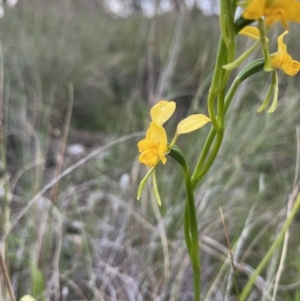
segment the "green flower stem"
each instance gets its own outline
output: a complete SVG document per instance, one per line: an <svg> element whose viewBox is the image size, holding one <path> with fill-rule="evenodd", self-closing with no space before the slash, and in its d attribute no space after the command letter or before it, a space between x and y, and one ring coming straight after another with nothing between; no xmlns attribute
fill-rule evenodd
<svg viewBox="0 0 300 301"><path fill-rule="evenodd" d="M224 119L225 111L224 113L225 101L225 88L219 93L218 98L218 113L217 117L218 123L220 127L221 130L225 129L224 128Z"/></svg>
<svg viewBox="0 0 300 301"><path fill-rule="evenodd" d="M254 272L248 281L241 294L240 297L239 301L245 301L250 292L251 289L257 277L258 277L269 261L273 253L279 246L282 242L284 238L286 232L296 215L299 209L300 205L300 194L299 194L290 214L285 221L285 222L279 234L257 267L256 267Z"/></svg>
<svg viewBox="0 0 300 301"><path fill-rule="evenodd" d="M214 132L213 134L215 137L217 133L217 138L216 138L214 146L209 157L206 162L204 166L200 171L197 176L197 180L196 181L194 177L192 177L192 184L194 189L196 185L202 178L203 178L210 168L214 161L217 155L221 145L223 138L224 131L222 130L218 131L220 132ZM213 127L212 130L213 131L214 131Z"/></svg>
<svg viewBox="0 0 300 301"><path fill-rule="evenodd" d="M183 154L177 146L173 146L170 152L170 156L172 156L181 166L184 173L185 179L187 197L186 199L184 219L185 218L184 224L184 228L185 238L190 259L192 264L194 281L194 301L201 301L201 283L200 262L199 249L198 228L197 213L195 205L193 189L189 169Z"/></svg>
<svg viewBox="0 0 300 301"><path fill-rule="evenodd" d="M235 1L229 0L221 0L220 3L221 8L220 19L220 25L222 34L220 39L223 39L227 52L227 57L224 51L220 53L224 59L220 63L217 61L215 68L215 72L218 73L218 69L221 69L219 81L217 89L214 89L214 92L217 96L221 92L226 85L228 81L230 75L230 71L224 70L223 66L233 61L235 56L235 43L236 45L235 32L234 17L237 5L236 5ZM219 56L219 51L218 54Z"/></svg>
<svg viewBox="0 0 300 301"><path fill-rule="evenodd" d="M233 1L229 0L221 0L220 3L221 12L220 15L220 26L222 34L223 39L227 49L231 48L230 47L231 42L235 40L234 24L233 19L234 21L234 13L236 8L236 4L231 5Z"/></svg>
<svg viewBox="0 0 300 301"><path fill-rule="evenodd" d="M228 26L226 25L230 22L227 22L228 17L229 19L228 12L228 8L229 10L228 4L228 0L221 0L220 3L221 12L223 12L220 15L220 26L224 43L226 43L225 44L227 48L230 42L230 39L228 31Z"/></svg>
<svg viewBox="0 0 300 301"><path fill-rule="evenodd" d="M211 166L215 159L223 139L223 131L219 134L209 158L204 167L203 165L217 133L214 127L212 127L207 138L196 166L194 172L192 176L192 184L194 189L196 185L203 177L207 172ZM234 81L231 86L225 98L224 113L222 118L224 123L224 117L231 101L241 81L239 75Z"/></svg>
<svg viewBox="0 0 300 301"><path fill-rule="evenodd" d="M232 17L232 20L234 20L235 12L236 14L237 5L237 1L231 1L231 8L230 12ZM233 22L232 25L233 23L232 28L232 29L235 34L235 25Z"/></svg>
<svg viewBox="0 0 300 301"><path fill-rule="evenodd" d="M188 202L185 203L184 218L184 229L185 239L187 247L190 256L191 243L190 230L189 212L189 209Z"/></svg>
<svg viewBox="0 0 300 301"><path fill-rule="evenodd" d="M229 59L226 62L224 59L224 63L222 67L222 79L218 87L215 91L215 95L218 95L224 88L228 81L229 77L231 73L231 70L227 70L224 68L223 67L229 60L229 62L233 60ZM232 53L228 53L228 58L232 56Z"/></svg>
<svg viewBox="0 0 300 301"><path fill-rule="evenodd" d="M235 39L234 18L235 11L236 9L236 5L231 3L235 1L227 0L221 0L221 6L220 23L222 34L221 38L223 38L226 47L227 53L227 60L226 57L226 53L221 53L224 58L222 64L216 64L215 69L221 68L220 76L220 80L217 89L214 90L214 92L217 96L221 92L226 85L228 81L229 77L231 73L230 70L224 70L223 66L233 61L235 56L235 47L236 43ZM222 23L226 22L225 29L222 29ZM226 38L225 37L226 34Z"/></svg>
<svg viewBox="0 0 300 301"><path fill-rule="evenodd" d="M218 51L216 66L213 77L207 101L208 105L208 110L211 121L216 131L219 131L221 127L217 120L215 112L215 100L220 93L224 90L229 78L231 71L229 70L224 70L223 65L224 65L233 60L235 53L235 43L231 43L227 50L225 43L221 39Z"/></svg>
<svg viewBox="0 0 300 301"><path fill-rule="evenodd" d="M224 73L224 69L221 67L225 64L224 60L225 61L224 57L228 58L227 57L227 49L222 37L220 39L218 51L217 56L216 65L213 76L212 81L207 100L209 116L213 125L217 132L219 130L219 126L217 121L216 116L214 109L215 100L217 95L217 90L220 89L220 84L222 76Z"/></svg>
<svg viewBox="0 0 300 301"><path fill-rule="evenodd" d="M235 34L233 22L233 8L229 0L221 0L221 6L220 23L222 34L219 44L216 63L213 76L212 81L207 100L208 108L209 115L213 126L217 132L221 129L222 125L220 125L216 117L215 108L215 101L217 97L222 91L225 87L231 74L230 70L225 70L223 66L233 61L235 54ZM218 113L219 116L221 115L219 111ZM222 116L221 119L220 121L222 122Z"/></svg>
<svg viewBox="0 0 300 301"><path fill-rule="evenodd" d="M212 127L203 148L195 168L192 177L192 183L193 189L207 172L214 161L220 147L223 137L223 133L220 134L216 142L208 160L207 160L205 166L204 163L206 158L214 140L217 132L215 128ZM232 84L225 98L224 113L223 115L224 117L232 100L241 82L248 78L250 76L262 70L264 65L264 61L262 58L251 63L242 70L236 78Z"/></svg>
<svg viewBox="0 0 300 301"><path fill-rule="evenodd" d="M264 67L264 71L266 72L270 72L274 70L273 69L271 65L269 50L269 43L266 37L266 33L265 24L263 20L261 18L258 22L258 26L260 33L260 40L262 47L263 52L265 61Z"/></svg>

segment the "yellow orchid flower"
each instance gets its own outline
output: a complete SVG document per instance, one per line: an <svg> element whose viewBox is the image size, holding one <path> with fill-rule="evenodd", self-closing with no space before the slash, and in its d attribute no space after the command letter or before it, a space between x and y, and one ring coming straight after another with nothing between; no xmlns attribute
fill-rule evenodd
<svg viewBox="0 0 300 301"><path fill-rule="evenodd" d="M271 60L271 64L273 68L280 69L288 75L291 76L295 76L299 71L300 67L300 63L297 61L292 59L292 58L287 52L287 47L285 43L283 41L284 36L289 32L285 31L282 35L279 36L277 40L278 44L278 52L275 53L270 55Z"/></svg>
<svg viewBox="0 0 300 301"><path fill-rule="evenodd" d="M243 18L251 20L258 20L263 17L267 26L272 26L276 22L281 21L285 28L288 28L287 22L289 21L296 22L300 22L300 2L296 0L251 0L246 2L246 4L240 6L245 6L245 10L243 13Z"/></svg>
<svg viewBox="0 0 300 301"><path fill-rule="evenodd" d="M172 116L176 108L175 102L162 100L152 107L150 114L152 121L146 133L146 137L138 142L138 149L141 154L139 157L139 162L146 165L150 169L142 181L139 186L137 199L139 199L146 181L152 174L153 178L153 185L155 194L159 205L161 205L161 201L158 192L155 174L155 167L160 162L166 164L167 160L166 156L177 141L179 135L191 132L200 128L210 121L208 117L202 114L194 114L184 119L178 124L176 132L170 144L168 144L166 132L162 125Z"/></svg>
<svg viewBox="0 0 300 301"><path fill-rule="evenodd" d="M172 142L168 146L166 131L161 125L171 117L175 110L176 106L175 102L161 101L154 105L151 110L150 113L152 121L149 128L146 133L146 138L142 140L138 143L139 152L142 154L139 157L139 162L144 164L149 167L153 167L157 165L160 161L165 164L167 160L165 156L169 152L170 148L174 145L179 135L191 132L200 128L210 121L208 117L202 114L195 114L190 116L183 120L178 124L176 132Z"/></svg>
<svg viewBox="0 0 300 301"><path fill-rule="evenodd" d="M285 73L290 76L295 76L298 72L300 68L300 63L297 61L292 59L292 57L288 54L286 45L283 41L284 36L289 32L285 31L284 33L279 36L277 40L278 44L278 50L276 53L270 54L271 64L272 68L276 69L280 69ZM260 31L256 28L251 26L247 26L242 30L241 29L240 33L249 37L256 40L259 39Z"/></svg>
<svg viewBox="0 0 300 301"><path fill-rule="evenodd" d="M166 131L162 126L155 122L152 122L146 134L146 138L142 140L138 143L139 152L142 154L139 157L139 162L144 164L149 167L153 167L157 165L161 161L164 165L167 160L165 156L168 152L167 139Z"/></svg>

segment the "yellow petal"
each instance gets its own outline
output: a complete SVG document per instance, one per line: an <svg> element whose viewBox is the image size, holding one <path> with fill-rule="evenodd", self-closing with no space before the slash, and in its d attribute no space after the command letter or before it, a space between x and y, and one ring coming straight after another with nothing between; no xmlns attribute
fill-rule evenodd
<svg viewBox="0 0 300 301"><path fill-rule="evenodd" d="M278 52L281 51L279 52L287 53L287 47L285 43L283 41L284 36L289 33L287 32L289 31L285 31L284 33L279 36L277 40L278 46Z"/></svg>
<svg viewBox="0 0 300 301"><path fill-rule="evenodd" d="M255 20L261 19L259 18L264 17L265 22L266 26L272 26L276 21L281 21L286 29L288 27L287 22L289 21L296 22L300 22L300 2L296 0L247 0L249 1L242 16L246 19Z"/></svg>
<svg viewBox="0 0 300 301"><path fill-rule="evenodd" d="M148 150L155 149L158 147L156 142L153 141L148 139L144 139L138 142L138 144L139 152L143 152Z"/></svg>
<svg viewBox="0 0 300 301"><path fill-rule="evenodd" d="M243 18L250 20L257 20L261 18L262 17L267 0L252 0L248 5L243 14Z"/></svg>
<svg viewBox="0 0 300 301"><path fill-rule="evenodd" d="M279 36L277 40L278 42L278 52L272 55L271 60L271 64L273 68L282 69L286 74L290 76L294 76L299 72L300 64L298 61L292 59L292 58L287 52L287 47L285 43L283 41L284 36L289 32L285 31L284 33Z"/></svg>
<svg viewBox="0 0 300 301"><path fill-rule="evenodd" d="M258 29L258 28L251 26L247 26L243 28L239 33L240 34L242 34L255 40L259 40L260 38L260 33Z"/></svg>
<svg viewBox="0 0 300 301"><path fill-rule="evenodd" d="M299 22L300 20L300 2L298 1L289 1L285 0L283 1L279 1L277 2L281 2L277 4L284 3L285 7L285 14L286 20L293 22Z"/></svg>
<svg viewBox="0 0 300 301"><path fill-rule="evenodd" d="M161 126L155 122L152 122L146 134L146 139L151 140L160 145L163 144L163 145L167 145L167 137L165 129Z"/></svg>
<svg viewBox="0 0 300 301"><path fill-rule="evenodd" d="M139 156L139 162L144 164L149 167L153 167L157 165L160 160L158 154L158 148L157 151L151 151L153 150L145 151Z"/></svg>
<svg viewBox="0 0 300 301"><path fill-rule="evenodd" d="M238 33L244 35L251 38L255 40L259 40L260 38L260 32L258 28L251 26L247 26L245 27ZM266 36L265 38L268 43L269 41L269 40Z"/></svg>
<svg viewBox="0 0 300 301"><path fill-rule="evenodd" d="M164 165L167 160L165 156L168 152L167 138L166 133L164 128L155 122L152 122L146 134L146 138L138 142L138 147L141 154L139 157L139 162L144 164L149 167L153 167L161 161Z"/></svg>
<svg viewBox="0 0 300 301"><path fill-rule="evenodd" d="M280 69L281 68L284 57L284 54L280 52L278 52L271 55L271 63L272 67L276 69Z"/></svg>
<svg viewBox="0 0 300 301"><path fill-rule="evenodd" d="M287 21L298 22L300 21L300 5L299 1L295 0L276 0L278 1L273 1L273 3L266 8L265 13L265 17L266 25L269 26L278 21L281 21L287 29Z"/></svg>
<svg viewBox="0 0 300 301"><path fill-rule="evenodd" d="M281 68L286 74L290 76L294 76L299 72L300 64L298 61L294 60L289 56L289 60L287 60L283 63Z"/></svg>
<svg viewBox="0 0 300 301"><path fill-rule="evenodd" d="M152 108L150 112L151 117L152 121L153 121L161 125L171 117L174 112L176 108L176 103L173 101L169 101L161 100L163 101L159 101L156 105L155 104Z"/></svg>
<svg viewBox="0 0 300 301"><path fill-rule="evenodd" d="M210 122L210 119L206 116L202 114L193 114L195 115L190 115L190 116L184 119L178 124L177 129L177 135L188 133L198 129L205 125L206 123Z"/></svg>
<svg viewBox="0 0 300 301"><path fill-rule="evenodd" d="M160 160L161 160L161 162L165 165L167 160L165 155L167 154L168 150L167 146L163 144L161 144L159 148L159 152L158 152Z"/></svg>

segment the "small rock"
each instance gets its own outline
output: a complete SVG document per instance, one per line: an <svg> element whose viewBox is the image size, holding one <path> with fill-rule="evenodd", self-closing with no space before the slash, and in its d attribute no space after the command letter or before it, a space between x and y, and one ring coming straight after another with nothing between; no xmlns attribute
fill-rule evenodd
<svg viewBox="0 0 300 301"><path fill-rule="evenodd" d="M123 174L122 174L119 180L119 185L121 189L121 190L125 191L128 187L130 183L130 175L126 173L125 173Z"/></svg>
<svg viewBox="0 0 300 301"><path fill-rule="evenodd" d="M79 157L83 156L85 153L85 147L83 145L79 144L72 144L67 147L67 152L70 156Z"/></svg>

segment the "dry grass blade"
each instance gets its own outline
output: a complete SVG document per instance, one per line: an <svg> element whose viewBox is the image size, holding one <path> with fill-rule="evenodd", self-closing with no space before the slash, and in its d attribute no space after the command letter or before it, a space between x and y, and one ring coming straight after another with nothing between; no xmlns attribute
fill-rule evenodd
<svg viewBox="0 0 300 301"><path fill-rule="evenodd" d="M89 160L93 158L102 152L106 151L112 147L125 141L144 136L145 132L136 132L138 133L129 134L122 137L114 140L108 143L104 146L98 148L93 151L63 171L60 175L56 177L43 187L32 199L28 201L27 205L22 209L12 222L10 227L7 233L1 239L1 245L2 245L9 233L26 213L33 204L47 191L63 178L79 167L85 164Z"/></svg>
<svg viewBox="0 0 300 301"><path fill-rule="evenodd" d="M9 277L5 262L3 257L1 253L0 255L0 266L1 270L4 280L5 284L9 294L11 301L16 301L10 279L10 277Z"/></svg>
<svg viewBox="0 0 300 301"><path fill-rule="evenodd" d="M294 188L292 193L289 198L287 206L287 217L289 216L294 203L297 197L299 188L299 181L300 159L300 128L298 125L296 128L297 147L296 148L296 158L295 173L293 187ZM279 287L280 280L284 269L284 263L286 259L290 234L289 229L288 229L285 234L281 256L278 269L276 275L274 286L273 290L272 301L276 301L277 292Z"/></svg>

